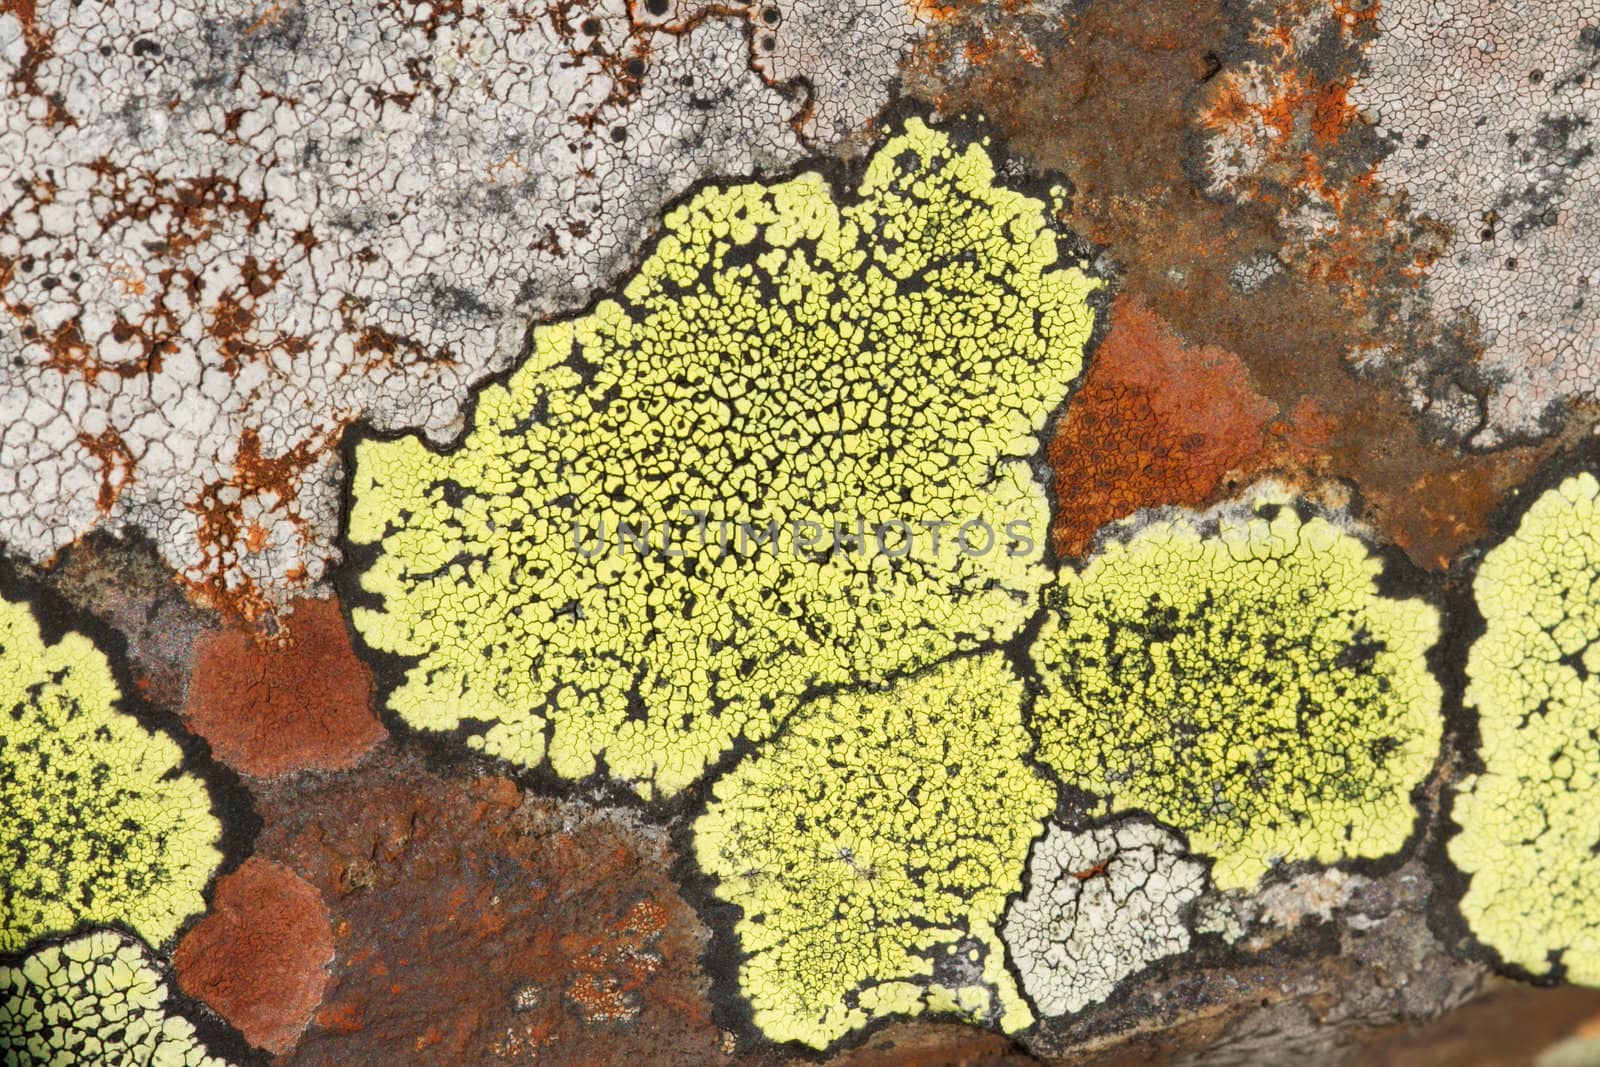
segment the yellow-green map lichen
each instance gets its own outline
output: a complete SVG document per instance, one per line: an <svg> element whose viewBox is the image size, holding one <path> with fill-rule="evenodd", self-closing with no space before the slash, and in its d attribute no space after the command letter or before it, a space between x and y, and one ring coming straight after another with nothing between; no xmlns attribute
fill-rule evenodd
<svg viewBox="0 0 1600 1067"><path fill-rule="evenodd" d="M1487 626L1468 654L1466 702L1477 710L1483 773L1464 781L1454 801L1453 818L1462 831L1449 842L1450 857L1472 879L1460 907L1475 936L1507 961L1534 974L1548 974L1559 963L1566 979L1600 986L1600 825L1595 804L1600 794L1600 499L1600 482L1586 471L1543 493L1525 512L1515 533L1485 555L1474 581L1474 595Z"/></svg>
<svg viewBox="0 0 1600 1067"><path fill-rule="evenodd" d="M226 1062L207 1053L191 1023L169 1007L167 984L139 943L115 931L95 931L62 944L43 947L13 966L0 966L0 1062L9 1067L31 1065L153 1065L157 1067L226 1067Z"/></svg>
<svg viewBox="0 0 1600 1067"><path fill-rule="evenodd" d="M1412 793L1435 762L1441 735L1440 690L1424 659L1439 635L1439 614L1424 601L1388 599L1376 590L1381 564L1357 539L1323 517L1301 517L1287 493L1265 486L1243 504L1200 517L1162 517L1120 531L1080 573L1066 572L1046 599L1053 609L1032 649L1043 684L1035 712L1041 755L1069 783L1098 795L1105 811L1142 810L1187 834L1193 850L1215 857L1213 880L1221 888L1250 888L1278 860L1336 861L1386 855L1402 847L1415 822Z"/></svg>
<svg viewBox="0 0 1600 1067"><path fill-rule="evenodd" d="M925 674L887 687L854 690L807 704L780 734L714 784L714 798L693 827L699 867L716 881L715 894L742 909L735 931L743 957L738 980L756 1024L768 1037L822 1047L879 1017L932 1010L956 1012L1012 1030L1028 1025L1032 1018L1006 969L997 928L1009 893L1019 888L1029 845L1054 805L1054 788L1025 761L1030 742L1022 724L1023 687L1003 656L996 653L944 662Z"/></svg>
<svg viewBox="0 0 1600 1067"><path fill-rule="evenodd" d="M838 196L821 175L706 190L665 216L661 240L621 293L579 318L536 328L529 358L505 384L486 387L460 447L438 455L414 437L363 441L356 450L349 541L377 548L360 584L382 604L351 613L367 644L413 662L388 704L412 725L444 731L467 723L473 743L498 756L577 778L604 768L647 793L671 793L691 782L738 737L764 737L809 687L881 679L1016 632L1048 577L1037 556L976 531L964 547L954 534L969 519L1045 537L1049 504L1029 465L1045 423L1080 372L1093 317L1086 299L1097 283L1064 261L1041 201L998 185L988 152L914 120L875 153L853 193ZM828 530L819 540L794 533L797 522ZM936 550L928 522L949 522ZM645 547L617 529L648 530Z"/></svg>
<svg viewBox="0 0 1600 1067"><path fill-rule="evenodd" d="M83 923L125 923L155 945L167 941L186 917L203 910L202 890L219 862L221 830L203 780L181 772L182 752L170 738L150 731L117 706L121 694L104 654L85 636L72 632L47 645L27 604L0 598L0 867L0 951L15 951L42 934L69 931Z"/></svg>

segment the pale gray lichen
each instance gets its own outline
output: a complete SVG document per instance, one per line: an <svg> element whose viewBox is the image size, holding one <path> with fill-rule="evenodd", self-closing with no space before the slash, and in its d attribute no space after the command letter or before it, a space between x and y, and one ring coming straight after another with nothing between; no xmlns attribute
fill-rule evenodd
<svg viewBox="0 0 1600 1067"><path fill-rule="evenodd" d="M0 351L0 541L41 560L100 523L143 528L177 569L217 600L261 612L318 580L336 552L340 431L354 419L450 437L471 384L512 359L532 317L580 306L628 267L665 203L705 176L769 172L879 111L912 28L902 4L878 0L736 4L455 0L422 6L391 0L357 8L331 0L237 5L208 0L92 4L47 0L0 6L0 304L8 320Z"/></svg>
<svg viewBox="0 0 1600 1067"><path fill-rule="evenodd" d="M1339 910L1345 907L1356 893L1369 884L1365 876L1334 869L1304 872L1287 881L1274 884L1261 891L1255 898L1260 920L1291 931L1307 918L1322 922L1331 922Z"/></svg>
<svg viewBox="0 0 1600 1067"><path fill-rule="evenodd" d="M1253 904L1253 898L1241 892L1225 892L1204 897L1195 906L1191 928L1196 935L1207 935L1216 937L1228 945L1235 945L1244 938L1255 920L1257 910Z"/></svg>
<svg viewBox="0 0 1600 1067"><path fill-rule="evenodd" d="M1570 402L1600 398L1600 311L1589 293L1600 267L1600 170L1593 125L1600 108L1600 3L1587 0L1509 6L1494 0L1393 0L1367 5L1250 0L1237 9L1247 42L1212 85L1199 117L1205 132L1202 164L1210 193L1275 207L1285 240L1282 254L1304 274L1333 285L1366 325L1349 359L1358 372L1385 372L1435 428L1477 447L1493 447L1553 430Z"/></svg>
<svg viewBox="0 0 1600 1067"><path fill-rule="evenodd" d="M820 69L827 72L826 92L816 95L800 123L804 135L826 142L840 141L863 128L878 112L889 86L895 81L901 59L924 28L916 18L912 0L857 0L842 3L837 0L813 0L805 3L789 3L787 12L777 3L762 3L756 16L755 51L757 69L778 85L812 80Z"/></svg>
<svg viewBox="0 0 1600 1067"><path fill-rule="evenodd" d="M1376 172L1381 183L1407 191L1412 211L1448 226L1450 245L1426 273L1425 290L1438 316L1466 316L1483 350L1476 369L1488 383L1483 422L1472 443L1492 446L1512 435L1536 434L1566 400L1600 397L1600 307L1589 291L1600 270L1600 167L1592 125L1600 110L1600 2L1575 0L1509 5L1492 0L1385 0L1378 12L1378 35L1366 52L1367 70L1351 87L1350 102L1368 113L1391 148Z"/></svg>
<svg viewBox="0 0 1600 1067"><path fill-rule="evenodd" d="M1190 857L1179 839L1153 822L1137 821L1075 831L1053 824L1034 846L1027 873L1028 890L1009 907L1001 933L1026 990L1042 1016L1063 1015L1105 1000L1119 983L1160 959L1187 951L1190 942L1189 915L1206 885L1206 865Z"/></svg>

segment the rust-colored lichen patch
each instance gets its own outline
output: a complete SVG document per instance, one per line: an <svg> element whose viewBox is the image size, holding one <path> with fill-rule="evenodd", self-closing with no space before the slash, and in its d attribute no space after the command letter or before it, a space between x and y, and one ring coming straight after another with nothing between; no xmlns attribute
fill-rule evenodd
<svg viewBox="0 0 1600 1067"><path fill-rule="evenodd" d="M41 26L37 17L37 0L0 0L0 15L12 14L20 26L23 49L10 78L24 96L40 99L44 106L44 120L48 125L75 126L75 120L58 96L44 92L39 83L39 73L42 66L55 57L53 34L47 26ZM4 289L5 275L10 264L4 257L0 257L0 289Z"/></svg>
<svg viewBox="0 0 1600 1067"><path fill-rule="evenodd" d="M1085 554L1098 527L1143 507L1163 505L1203 506L1229 471L1246 471L1258 465L1267 442L1266 427L1278 408L1252 390L1246 368L1235 355L1214 347L1189 348L1136 297L1121 297L1113 307L1110 328L1047 453L1056 477L1057 512L1053 528L1057 552L1071 557Z"/></svg>
<svg viewBox="0 0 1600 1067"><path fill-rule="evenodd" d="M640 826L629 814L529 796L506 778L450 778L393 753L321 783L263 785L264 830L257 849L293 867L325 894L332 911L336 956L329 992L297 1051L297 1065L384 1062L399 1054L409 1064L522 1063L589 1065L727 1062L722 1031L711 1019L707 984L698 967L705 932L666 874L674 858L664 832Z"/></svg>
<svg viewBox="0 0 1600 1067"><path fill-rule="evenodd" d="M266 552L269 547L293 542L309 533L305 519L287 507L297 501L299 479L325 460L344 427L342 419L317 441L302 441L279 455L268 455L257 432L247 428L240 435L232 476L207 483L185 506L195 520L197 545L210 564L200 572L184 575L196 598L225 613L253 622L272 610L273 601L254 580L239 580L228 566L251 560L271 566L278 562L293 581L301 584L307 577L304 564L293 554L280 560Z"/></svg>
<svg viewBox="0 0 1600 1067"><path fill-rule="evenodd" d="M910 90L933 97L945 111L983 110L998 135L1035 167L1067 174L1076 189L1065 223L1113 251L1123 269L1122 284L1193 346L1217 346L1240 357L1262 395L1292 416L1309 400L1318 419L1288 451L1287 465L1354 482L1371 505L1371 521L1423 567L1443 570L1462 547L1483 534L1490 513L1555 445L1470 455L1433 440L1419 415L1389 383L1353 376L1345 357L1389 310L1370 294L1415 269L1427 248L1364 238L1366 228L1383 227L1390 207L1359 175L1320 174L1328 189L1348 197L1333 206L1338 223L1327 233L1290 241L1276 208L1257 202L1227 203L1211 198L1195 179L1202 109L1236 48L1236 27L1223 3L1161 0L1136 5L1089 0L1069 18L1057 41L1040 46L1043 62L1004 49L977 65L940 60L932 40L907 68ZM1347 104L1328 81L1286 105L1310 142L1358 138ZM1238 267L1255 260L1274 272L1259 284L1240 286ZM1285 465L1284 446L1274 439L1273 466Z"/></svg>
<svg viewBox="0 0 1600 1067"><path fill-rule="evenodd" d="M256 1046L280 1055L290 1051L321 1001L328 977L326 969L335 952L327 910L315 888L282 865L253 857L217 884L213 909L181 940L173 959L180 988L212 1007Z"/></svg>
<svg viewBox="0 0 1600 1067"><path fill-rule="evenodd" d="M663 960L654 947L667 926L668 911L653 901L644 900L636 902L598 934L574 935L566 939L561 947L571 960L575 971L565 983L565 995L586 1022L621 1022L637 1016L642 1005L638 992L659 968Z"/></svg>
<svg viewBox="0 0 1600 1067"><path fill-rule="evenodd" d="M353 654L336 600L299 600L274 640L266 640L238 625L207 635L197 643L185 714L189 726L208 740L218 758L242 773L265 778L302 769L336 770L349 767L387 734L370 707L372 682L368 668Z"/></svg>
<svg viewBox="0 0 1600 1067"><path fill-rule="evenodd" d="M1351 103L1355 57L1375 31L1376 4L1359 13L1315 0L1288 0L1268 12L1252 11L1239 17L1250 26L1249 47L1203 87L1195 121L1203 136L1207 192L1276 211L1283 240L1278 254L1286 265L1336 294L1353 316L1364 316L1365 337L1356 349L1419 341L1394 331L1397 301L1415 289L1446 243L1441 227L1408 217L1403 200L1376 180L1378 157L1370 127L1375 119Z"/></svg>

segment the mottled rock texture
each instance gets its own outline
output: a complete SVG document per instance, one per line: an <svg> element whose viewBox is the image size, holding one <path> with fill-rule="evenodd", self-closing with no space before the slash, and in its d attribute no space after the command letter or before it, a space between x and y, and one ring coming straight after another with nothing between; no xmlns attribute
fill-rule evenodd
<svg viewBox="0 0 1600 1067"><path fill-rule="evenodd" d="M0 0L0 1028L0 1062L139 1060L201 1064L936 1065L1576 1064L1600 1047L1597 993L1514 980L1600 982L1592 899L1600 630L1593 117L1600 11L1578 0L1518 6L1475 0L390 0L360 7L324 0ZM793 556L697 551L599 559L568 544L567 519L638 522L704 504L706 521L844 521ZM995 502L1022 505L1036 538L1014 559L950 538L927 558L847 549L852 519L955 522Z"/></svg>
<svg viewBox="0 0 1600 1067"><path fill-rule="evenodd" d="M699 966L705 931L668 875L675 856L667 835L625 810L543 799L500 777L437 773L418 757L391 755L315 784L277 784L262 793L265 829L257 851L296 872L322 895L331 916L335 956L326 992L294 1059L307 1064L380 1063L402 1049L410 1062L431 1065L537 1061L562 1064L730 1062L706 997L708 984Z"/></svg>

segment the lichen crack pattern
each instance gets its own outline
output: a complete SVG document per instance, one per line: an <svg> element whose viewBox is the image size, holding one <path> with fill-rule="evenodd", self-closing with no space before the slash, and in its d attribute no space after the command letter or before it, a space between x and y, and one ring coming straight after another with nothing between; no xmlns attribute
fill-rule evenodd
<svg viewBox="0 0 1600 1067"><path fill-rule="evenodd" d="M1206 865L1189 856L1180 839L1155 824L1139 820L1075 831L1055 824L1035 843L1027 874L1028 889L1008 909L1002 933L1027 993L1041 1014L1052 1016L1076 1012L1107 999L1119 983L1161 959L1186 952L1190 943L1189 912L1206 887Z"/></svg>
<svg viewBox="0 0 1600 1067"><path fill-rule="evenodd" d="M1041 757L1071 783L1099 797L1102 811L1142 810L1186 834L1196 852L1214 857L1213 879L1221 888L1250 888L1278 861L1332 862L1391 854L1407 841L1417 817L1412 794L1436 761L1442 730L1440 690L1425 657L1439 636L1439 612L1421 599L1392 599L1376 589L1382 566L1358 538L1320 514L1304 517L1289 491L1267 484L1209 515L1155 514L1110 531L1101 550L1080 572L1065 571L1046 600L1053 607L1032 649L1043 681L1035 710Z"/></svg>
<svg viewBox="0 0 1600 1067"><path fill-rule="evenodd" d="M156 1067L229 1067L228 1062L208 1052L192 1023L169 1004L169 985L143 945L119 931L100 930L38 949L12 966L0 966L0 1061L8 1067L78 1064L147 1064Z"/></svg>
<svg viewBox="0 0 1600 1067"><path fill-rule="evenodd" d="M741 908L735 932L742 958L738 979L757 1025L768 1037L823 1047L880 1017L929 1011L952 1012L1012 1031L1033 1021L1006 968L996 928L1008 894L1020 883L1028 847L1055 803L1054 788L1025 760L1029 740L1022 724L1023 686L1001 653L956 658L890 687L854 690L810 703L773 739L715 783L707 811L693 824L695 855L719 896Z"/></svg>
<svg viewBox="0 0 1600 1067"><path fill-rule="evenodd" d="M445 731L467 723L475 746L525 765L548 762L567 778L605 769L648 795L679 791L737 739L765 737L808 689L880 679L1013 634L1032 612L1047 572L1036 549L1048 526L1048 499L1031 466L1044 425L1079 373L1094 317L1087 298L1098 284L1065 258L1041 200L998 185L987 148L911 119L872 156L854 189L838 197L820 174L703 191L665 216L663 237L624 289L583 316L538 327L525 365L479 395L472 428L458 447L440 454L412 435L357 446L349 540L376 553L359 581L372 606L352 608L354 624L369 646L412 661L388 705L412 725ZM977 519L989 529L962 541L958 527ZM793 531L810 521L823 535L810 543ZM651 530L646 547L617 534Z"/></svg>
<svg viewBox="0 0 1600 1067"><path fill-rule="evenodd" d="M1595 341L1599 305L1590 292L1600 260L1600 156L1596 156L1595 122L1600 106L1600 6L1592 0L1555 0L1516 6L1493 0L1394 0L1364 5L1244 0L1235 13L1246 34L1244 46L1215 81L1201 114L1203 168L1209 192L1275 209L1284 240L1279 255L1301 275L1331 287L1364 325L1349 357L1360 372L1386 371L1432 427L1476 447L1495 448L1557 430L1575 407L1600 397Z"/></svg>
<svg viewBox="0 0 1600 1067"><path fill-rule="evenodd" d="M909 6L896 0L753 3L509 0L252 3L31 0L0 4L0 402L0 536L12 551L43 561L97 525L142 529L177 570L215 605L256 617L319 585L336 556L340 433L357 420L444 437L456 432L469 387L514 358L532 317L580 307L627 269L667 203L704 177L772 172L852 132L884 106L899 58L918 32Z"/></svg>
<svg viewBox="0 0 1600 1067"><path fill-rule="evenodd" d="M1595 336L1600 305L1590 290L1600 262L1600 165L1593 126L1600 113L1600 6L1592 0L1548 0L1539 4L1507 6L1487 0L1395 0L1377 6L1378 32L1367 52L1364 74L1350 88L1350 103L1368 115L1387 150L1375 173L1382 183L1406 193L1412 211L1448 227L1449 245L1424 275L1426 293L1437 316L1462 318L1480 353L1474 369L1484 401L1462 424L1477 445L1493 446L1553 429L1571 401L1593 401L1600 393ZM1386 357L1404 365L1421 402L1449 378L1450 365L1396 346Z"/></svg>
<svg viewBox="0 0 1600 1067"><path fill-rule="evenodd" d="M1461 832L1449 841L1450 858L1471 878L1460 907L1473 933L1508 963L1539 976L1557 970L1570 981L1600 986L1600 923L1593 905L1600 892L1600 833L1594 820L1594 797L1600 786L1600 484L1594 474L1584 470L1546 491L1526 509L1514 533L1485 555L1472 586L1486 628L1468 653L1466 702L1476 710L1483 772L1461 782L1451 813Z"/></svg>
<svg viewBox="0 0 1600 1067"><path fill-rule="evenodd" d="M84 635L70 632L47 644L28 603L0 598L0 813L0 952L14 951L45 934L69 932L83 923L124 923L156 946L170 939L184 919L203 910L202 890L222 858L219 849L222 830L204 780L184 770L182 750L170 737L149 730L117 705L122 696L105 655Z"/></svg>

